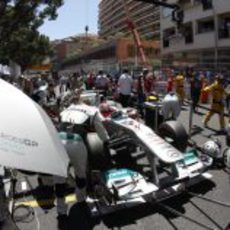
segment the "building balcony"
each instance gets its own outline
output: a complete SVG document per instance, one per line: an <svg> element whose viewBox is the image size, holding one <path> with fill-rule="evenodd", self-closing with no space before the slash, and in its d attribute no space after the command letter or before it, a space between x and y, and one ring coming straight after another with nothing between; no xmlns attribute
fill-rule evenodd
<svg viewBox="0 0 230 230"><path fill-rule="evenodd" d="M152 6L147 5L147 6L138 7L137 9L133 10L128 10L134 15L139 14L147 12L150 12L155 13Z"/></svg>
<svg viewBox="0 0 230 230"><path fill-rule="evenodd" d="M207 48L213 48L215 45L216 41L215 41L216 39L215 32L205 32L207 33L196 34L194 37L194 48L198 49Z"/></svg>
<svg viewBox="0 0 230 230"><path fill-rule="evenodd" d="M219 31L219 34L218 47L222 48L220 47L229 47L230 41L230 31Z"/></svg>
<svg viewBox="0 0 230 230"><path fill-rule="evenodd" d="M219 27L218 36L219 40L228 39L230 38L230 13L223 13L225 14L218 15L218 19Z"/></svg>
<svg viewBox="0 0 230 230"><path fill-rule="evenodd" d="M228 29L220 29L219 32L219 39L226 39L230 38L230 28Z"/></svg>
<svg viewBox="0 0 230 230"><path fill-rule="evenodd" d="M174 35L163 41L162 42L161 47L162 45L162 53L166 53L179 52L194 50L203 49L212 49L217 45L218 47L218 43L216 44L214 32L210 32L208 33L198 34L194 35L194 38L191 34L184 36L178 36Z"/></svg>
<svg viewBox="0 0 230 230"><path fill-rule="evenodd" d="M147 20L153 24L157 22L155 21L159 21L159 17L156 15L151 15L145 14L147 15L142 14L144 15L140 15L134 18L135 19L135 23L136 23Z"/></svg>
<svg viewBox="0 0 230 230"><path fill-rule="evenodd" d="M219 1L215 1L213 2L215 7L216 14L229 13L230 11L230 7L229 0L217 0Z"/></svg>

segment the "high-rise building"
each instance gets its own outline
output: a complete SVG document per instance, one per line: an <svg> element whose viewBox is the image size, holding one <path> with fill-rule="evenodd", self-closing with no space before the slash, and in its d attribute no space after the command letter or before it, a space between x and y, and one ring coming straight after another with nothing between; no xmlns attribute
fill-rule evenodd
<svg viewBox="0 0 230 230"><path fill-rule="evenodd" d="M179 3L183 11L183 25L178 29L176 25L172 20L172 10L165 8L161 8L161 52L163 59L163 64L183 66L193 65L203 69L214 69L219 70L230 69L230 0L175 0L174 3Z"/></svg>
<svg viewBox="0 0 230 230"><path fill-rule="evenodd" d="M139 34L142 39L159 40L160 34L160 12L159 7L152 4L142 2L134 0L124 0L126 4L127 8L130 18L134 23ZM105 0L101 0L99 4L99 35L104 38L112 37L118 34L123 33L127 35L130 31L127 24L127 17L124 5L123 0Z"/></svg>

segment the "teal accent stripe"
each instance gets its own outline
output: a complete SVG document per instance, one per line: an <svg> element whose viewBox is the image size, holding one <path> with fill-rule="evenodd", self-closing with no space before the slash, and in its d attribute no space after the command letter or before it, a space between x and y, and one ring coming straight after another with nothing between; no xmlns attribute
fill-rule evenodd
<svg viewBox="0 0 230 230"><path fill-rule="evenodd" d="M106 180L107 181L111 179L119 179L124 178L130 176L128 177L133 177L137 175L137 173L128 169L111 169L113 170L106 171L104 175Z"/></svg>
<svg viewBox="0 0 230 230"><path fill-rule="evenodd" d="M78 134L69 133L65 132L59 132L59 136L61 140L77 141L82 141L82 139L80 135Z"/></svg>

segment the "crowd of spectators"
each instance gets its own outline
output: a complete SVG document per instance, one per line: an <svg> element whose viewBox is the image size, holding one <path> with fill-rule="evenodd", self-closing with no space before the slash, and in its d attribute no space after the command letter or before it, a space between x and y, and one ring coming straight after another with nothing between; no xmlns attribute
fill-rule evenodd
<svg viewBox="0 0 230 230"><path fill-rule="evenodd" d="M165 82L164 88L165 93L174 92L178 95L182 105L189 100L192 102L193 110L196 114L199 103L204 103L211 102L211 106L214 113L224 114L224 106L230 114L230 75L211 72L212 71L194 71L193 69L189 68L183 71L177 71L172 68L164 70L164 74L158 75L153 72L145 68L137 75L132 74L129 70L124 68L121 74L114 76L107 74L101 69L97 74L90 72L83 74L77 72L70 74L44 74L34 77L21 75L20 77L14 78L11 76L1 76L5 79L21 90L35 101L44 107L53 102L59 102L61 95L68 91L73 91L82 88L88 90L97 90L105 97L109 97L121 103L123 107L137 106L141 115L143 116L143 104L147 97L153 93L159 94L159 82ZM217 83L214 83L218 81L221 87L217 90L223 91L217 96L213 91L213 87L207 87ZM213 106L213 103L219 103L221 108L217 111ZM210 113L204 122L206 126L209 119ZM223 127L223 118L220 118L222 129ZM218 101L214 98L218 96Z"/></svg>

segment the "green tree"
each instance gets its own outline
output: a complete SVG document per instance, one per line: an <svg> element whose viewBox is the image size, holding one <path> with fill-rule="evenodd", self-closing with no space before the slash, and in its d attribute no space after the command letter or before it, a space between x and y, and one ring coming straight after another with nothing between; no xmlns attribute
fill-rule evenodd
<svg viewBox="0 0 230 230"><path fill-rule="evenodd" d="M22 66L22 68L26 68L26 66L40 62L44 57L50 54L51 50L49 39L43 35L39 34L38 29L44 22L45 19L51 20L55 20L57 16L57 9L63 4L63 0L1 0L0 3L0 59L6 59L14 61Z"/></svg>

